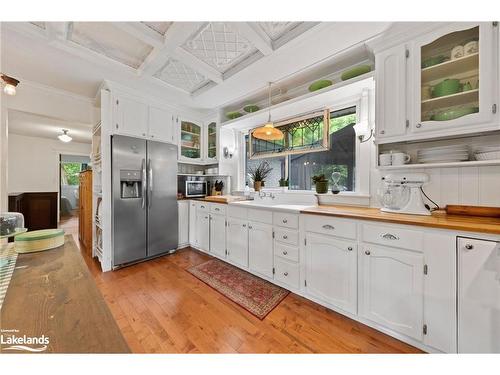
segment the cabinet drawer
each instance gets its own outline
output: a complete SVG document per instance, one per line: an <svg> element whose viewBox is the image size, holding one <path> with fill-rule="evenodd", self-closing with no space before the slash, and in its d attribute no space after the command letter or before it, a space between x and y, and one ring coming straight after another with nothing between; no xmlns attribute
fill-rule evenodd
<svg viewBox="0 0 500 375"><path fill-rule="evenodd" d="M250 221L264 223L268 224L272 224L272 212L258 209L248 209L248 220Z"/></svg>
<svg viewBox="0 0 500 375"><path fill-rule="evenodd" d="M290 286L290 288L299 289L299 279L300 281L299 272L299 265L297 264L291 263L278 257L274 257L275 270L274 279L286 285Z"/></svg>
<svg viewBox="0 0 500 375"><path fill-rule="evenodd" d="M201 202L197 202L196 204L197 208L199 211L208 212L209 210L209 204L207 203Z"/></svg>
<svg viewBox="0 0 500 375"><path fill-rule="evenodd" d="M274 252L275 256L294 262L298 262L299 260L299 251L298 247L294 247L286 245L277 242L275 243Z"/></svg>
<svg viewBox="0 0 500 375"><path fill-rule="evenodd" d="M225 215L226 213L226 205L222 204L210 204L210 211L211 213Z"/></svg>
<svg viewBox="0 0 500 375"><path fill-rule="evenodd" d="M323 234L331 235L353 239L356 239L356 223L353 221L337 218L335 218L324 216L305 215L305 226L307 231Z"/></svg>
<svg viewBox="0 0 500 375"><path fill-rule="evenodd" d="M274 225L293 229L298 229L298 225L299 215L295 214L286 213L278 212L274 212L273 215L273 223Z"/></svg>
<svg viewBox="0 0 500 375"><path fill-rule="evenodd" d="M242 219L247 219L247 208L235 206L233 205L228 205L227 210L227 215L230 217Z"/></svg>
<svg viewBox="0 0 500 375"><path fill-rule="evenodd" d="M423 232L411 229L393 228L395 227L377 225L363 224L362 228L362 240L366 242L397 247L412 250L423 250Z"/></svg>
<svg viewBox="0 0 500 375"><path fill-rule="evenodd" d="M291 245L296 246L298 245L298 232L293 230L289 230L278 228L276 228L274 232L275 232L275 240L282 243Z"/></svg>

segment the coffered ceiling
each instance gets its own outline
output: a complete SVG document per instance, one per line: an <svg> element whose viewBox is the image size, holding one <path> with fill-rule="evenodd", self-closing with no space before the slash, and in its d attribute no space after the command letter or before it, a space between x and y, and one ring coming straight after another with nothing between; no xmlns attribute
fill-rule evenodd
<svg viewBox="0 0 500 375"><path fill-rule="evenodd" d="M91 83L95 92L103 79L112 79L137 88L148 87L151 93L168 92L167 99L172 98L189 106L214 107L258 89L265 89L268 81L288 76L313 65L353 44L363 41L387 27L388 23L364 23L364 29L351 22L353 34L345 36L335 45L329 42L333 37L336 29L345 29L348 24L311 22L179 22L160 21L128 22L34 22L2 22L2 28L10 32L3 33L2 60L12 74L35 81L47 80L42 83L64 89L86 81L87 85L69 89L88 97ZM92 63L100 66L91 69Z"/></svg>

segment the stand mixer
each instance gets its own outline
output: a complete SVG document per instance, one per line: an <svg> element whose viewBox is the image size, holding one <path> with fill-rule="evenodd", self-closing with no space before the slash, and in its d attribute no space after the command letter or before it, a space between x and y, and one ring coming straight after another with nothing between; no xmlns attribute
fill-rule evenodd
<svg viewBox="0 0 500 375"><path fill-rule="evenodd" d="M380 202L382 206L381 211L387 212L412 214L421 215L431 215L430 211L424 204L422 194L422 186L429 181L429 176L424 173L394 173L383 176L380 188L377 193Z"/></svg>

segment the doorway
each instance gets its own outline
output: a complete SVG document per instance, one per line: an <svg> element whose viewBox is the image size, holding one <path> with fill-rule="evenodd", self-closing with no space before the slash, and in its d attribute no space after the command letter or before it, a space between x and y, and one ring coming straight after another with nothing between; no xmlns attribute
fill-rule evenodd
<svg viewBox="0 0 500 375"><path fill-rule="evenodd" d="M80 172L85 171L88 167L91 159L87 156L60 154L60 158L59 163L60 167L59 192L60 222L59 226L71 234L78 233L79 203L79 176Z"/></svg>

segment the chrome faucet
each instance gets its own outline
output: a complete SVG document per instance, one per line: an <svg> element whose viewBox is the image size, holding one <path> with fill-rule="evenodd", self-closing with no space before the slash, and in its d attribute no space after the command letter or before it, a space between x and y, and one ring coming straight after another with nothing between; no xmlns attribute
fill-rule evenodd
<svg viewBox="0 0 500 375"><path fill-rule="evenodd" d="M262 198L260 199L267 197L272 198L270 199L275 199L275 194L271 192L267 193L265 192L259 191L259 198Z"/></svg>

